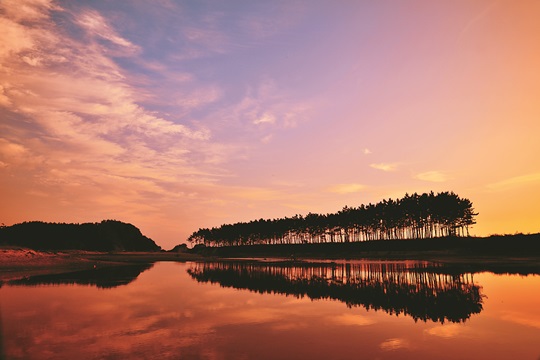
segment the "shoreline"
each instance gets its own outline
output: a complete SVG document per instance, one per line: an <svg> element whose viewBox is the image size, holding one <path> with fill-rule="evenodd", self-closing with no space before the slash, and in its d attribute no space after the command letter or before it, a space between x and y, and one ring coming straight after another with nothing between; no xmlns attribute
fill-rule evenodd
<svg viewBox="0 0 540 360"><path fill-rule="evenodd" d="M202 258L200 255L181 253L144 252L140 253L130 252L108 253L84 251L40 251L31 249L16 247L5 247L0 249L0 287L2 282L26 278L33 276L57 274L88 270L116 267L145 263L153 263L159 261L194 261Z"/></svg>
<svg viewBox="0 0 540 360"><path fill-rule="evenodd" d="M283 263L299 264L312 262L329 261L423 261L434 263L434 269L443 270L450 273L479 272L491 272L497 274L519 274L523 275L534 274L540 275L540 255L534 254L514 256L472 254L468 255L437 251L413 252L409 251L381 252L368 252L345 257L333 256L313 256L313 254L298 254L293 257L282 256L253 254L249 256L245 254L238 254L230 256L203 255L190 252L100 252L78 251L39 251L23 248L0 248L0 286L5 282L40 275L60 274L87 270L107 268L138 264L149 264L162 261L177 262L200 261L198 262L225 261L277 261ZM435 264L443 265L443 269Z"/></svg>

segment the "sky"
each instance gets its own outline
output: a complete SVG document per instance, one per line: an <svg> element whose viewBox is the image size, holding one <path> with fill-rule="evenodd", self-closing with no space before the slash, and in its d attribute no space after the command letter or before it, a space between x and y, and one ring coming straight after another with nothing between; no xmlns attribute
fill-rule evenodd
<svg viewBox="0 0 540 360"><path fill-rule="evenodd" d="M471 200L478 214L472 235L540 232L540 2L535 0L359 1L228 1L104 1L0 0L0 222L6 225L33 220L52 222L97 222L107 218L132 223L166 250L185 241L190 234L201 228L262 218L280 218L297 214L337 212L345 206L357 206L417 192L451 191Z"/></svg>

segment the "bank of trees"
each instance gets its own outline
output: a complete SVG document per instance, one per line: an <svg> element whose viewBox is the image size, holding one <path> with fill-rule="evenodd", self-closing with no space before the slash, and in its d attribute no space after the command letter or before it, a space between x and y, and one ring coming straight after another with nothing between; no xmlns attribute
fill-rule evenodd
<svg viewBox="0 0 540 360"><path fill-rule="evenodd" d="M81 224L65 223L48 223L39 221L25 222L8 226L0 226L0 245L6 245L26 247L38 250L80 250L103 251L157 251L162 250L153 240L143 235L139 229L131 224L113 220L105 220L98 223L85 223Z"/></svg>
<svg viewBox="0 0 540 360"><path fill-rule="evenodd" d="M223 225L209 229L204 227L193 233L187 240L194 245L201 244L208 246L225 246L263 244L289 244L368 241L373 240L389 240L454 236L468 236L470 226L476 223L474 219L476 215L470 200L460 197L452 192L443 192L435 194L432 192L420 194L406 194L403 198L383 200L375 204L362 205L358 207L345 207L337 213L325 214L310 213L304 216L300 215L276 219L264 219Z"/></svg>

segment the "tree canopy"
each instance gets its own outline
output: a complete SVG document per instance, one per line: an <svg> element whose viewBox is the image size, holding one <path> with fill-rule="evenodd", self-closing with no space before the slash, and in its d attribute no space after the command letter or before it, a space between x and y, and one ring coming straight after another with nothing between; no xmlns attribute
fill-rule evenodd
<svg viewBox="0 0 540 360"><path fill-rule="evenodd" d="M157 251L161 249L153 240L143 235L138 228L131 224L113 220L105 220L99 223L85 223L81 224L65 223L49 223L37 221L20 223L10 226L0 227L0 244L20 246L41 250L66 250L70 249L100 251Z"/></svg>
<svg viewBox="0 0 540 360"><path fill-rule="evenodd" d="M262 219L223 225L209 229L202 228L193 233L187 240L193 244L203 244L207 246L225 246L263 244L289 244L368 241L373 240L389 240L454 236L468 236L470 226L476 223L475 218L476 214L470 200L460 197L452 192L441 192L436 194L432 192L420 194L405 194L404 198L383 200L375 204L361 205L357 207L345 207L336 213L324 214L310 213L304 216L300 215L275 219Z"/></svg>

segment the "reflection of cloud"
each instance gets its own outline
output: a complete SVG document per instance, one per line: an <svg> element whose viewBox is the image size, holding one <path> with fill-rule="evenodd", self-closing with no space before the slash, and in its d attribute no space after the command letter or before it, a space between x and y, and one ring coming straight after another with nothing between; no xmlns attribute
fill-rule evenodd
<svg viewBox="0 0 540 360"><path fill-rule="evenodd" d="M379 345L381 349L385 351L389 351L396 350L401 348L405 348L409 347L409 344L407 340L399 338L392 338L386 340Z"/></svg>
<svg viewBox="0 0 540 360"><path fill-rule="evenodd" d="M426 330L423 331L428 334L434 336L445 338L452 338L456 336L461 332L463 331L463 329L461 325L457 324L444 324L440 326L436 326Z"/></svg>
<svg viewBox="0 0 540 360"><path fill-rule="evenodd" d="M448 176L445 174L439 171L428 171L426 172L420 173L415 175L414 178L419 180L431 182L444 182L448 180Z"/></svg>
<svg viewBox="0 0 540 360"><path fill-rule="evenodd" d="M360 192L366 188L366 186L361 184L351 183L353 184L338 184L333 186L328 189L331 192L340 194L344 194Z"/></svg>
<svg viewBox="0 0 540 360"><path fill-rule="evenodd" d="M522 325L533 327L540 329L540 318L535 319L534 317L525 317L524 314L515 312L507 312L501 316L502 320L511 322Z"/></svg>
<svg viewBox="0 0 540 360"><path fill-rule="evenodd" d="M494 183L488 184L487 187L490 190L501 190L509 188L514 187L540 182L540 173L533 173L529 174L510 178Z"/></svg>
<svg viewBox="0 0 540 360"><path fill-rule="evenodd" d="M275 331L281 332L285 331L298 330L304 329L308 327L308 325L304 323L296 322L284 322L282 323L275 323L271 325L271 329Z"/></svg>
<svg viewBox="0 0 540 360"><path fill-rule="evenodd" d="M358 314L354 314L346 313L331 318L331 321L335 322L340 325L345 325L362 326L371 325L375 323L375 321L374 320L364 316Z"/></svg>
<svg viewBox="0 0 540 360"><path fill-rule="evenodd" d="M282 315L281 311L271 308L254 307L250 308L232 310L229 320L230 324L235 323L245 324L254 323L264 323L274 321L279 319Z"/></svg>
<svg viewBox="0 0 540 360"><path fill-rule="evenodd" d="M370 164L370 168L371 167L375 169L388 172L391 171L395 171L397 166L397 164L389 163L377 163L375 164Z"/></svg>

